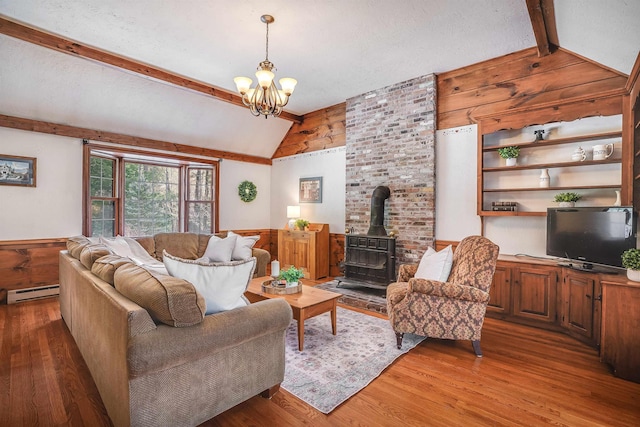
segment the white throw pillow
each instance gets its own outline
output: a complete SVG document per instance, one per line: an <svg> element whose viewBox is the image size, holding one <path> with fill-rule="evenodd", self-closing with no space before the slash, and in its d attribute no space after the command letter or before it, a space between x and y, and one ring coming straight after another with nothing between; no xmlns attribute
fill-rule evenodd
<svg viewBox="0 0 640 427"><path fill-rule="evenodd" d="M194 260L187 260L173 256L164 251L163 256L164 264L171 276L189 281L204 298L206 303L206 314L210 314L228 310L248 305L248 301L243 296L253 275L257 261L255 257L245 260L226 263L204 263Z"/></svg>
<svg viewBox="0 0 640 427"><path fill-rule="evenodd" d="M232 260L244 260L252 257L252 249L255 244L259 240L260 236L242 236L235 233L229 230L227 237L232 236L236 236L236 241L235 246L232 253Z"/></svg>
<svg viewBox="0 0 640 427"><path fill-rule="evenodd" d="M223 239L216 236L211 236L207 245L207 247L202 257L198 259L198 261L211 262L227 262L231 261L237 238L237 235L229 235Z"/></svg>
<svg viewBox="0 0 640 427"><path fill-rule="evenodd" d="M450 245L437 253L433 248L429 247L427 251L423 256L419 264L418 268L414 277L417 278L446 282L449 276L452 267L453 253L451 245Z"/></svg>

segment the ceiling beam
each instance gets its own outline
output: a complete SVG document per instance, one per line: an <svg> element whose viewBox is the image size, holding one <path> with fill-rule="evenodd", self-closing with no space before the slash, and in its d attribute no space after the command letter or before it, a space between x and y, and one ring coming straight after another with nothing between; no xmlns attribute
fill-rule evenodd
<svg viewBox="0 0 640 427"><path fill-rule="evenodd" d="M272 164L271 159L261 157L181 144L133 136L66 125L4 115L0 114L0 127L4 127L68 137L98 141L165 151L170 152L231 160L268 165Z"/></svg>
<svg viewBox="0 0 640 427"><path fill-rule="evenodd" d="M0 33L28 42L57 51L98 62L162 81L208 95L220 100L245 108L240 96L227 90L198 81L140 62L92 47L49 33L30 27L4 17L0 15ZM278 117L296 123L302 123L304 117L284 111Z"/></svg>
<svg viewBox="0 0 640 427"><path fill-rule="evenodd" d="M555 16L553 4L553 0L526 0L527 7L537 45L538 56L541 57L551 54L558 45L557 34L555 22Z"/></svg>

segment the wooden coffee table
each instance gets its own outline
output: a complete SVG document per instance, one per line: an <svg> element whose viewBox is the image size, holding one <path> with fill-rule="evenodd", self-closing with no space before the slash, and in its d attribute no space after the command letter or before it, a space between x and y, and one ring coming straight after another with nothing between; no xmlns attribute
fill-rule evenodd
<svg viewBox="0 0 640 427"><path fill-rule="evenodd" d="M336 323L336 316L337 300L342 294L314 288L310 286L302 285L302 291L298 293L285 295L270 294L262 292L262 283L273 278L267 276L252 279L245 294L248 300L252 303L272 298L281 298L287 301L291 307L293 312L293 318L297 320L298 332L298 340L299 350L302 351L304 346L304 320L329 311L331 312L331 323L333 336L337 334Z"/></svg>

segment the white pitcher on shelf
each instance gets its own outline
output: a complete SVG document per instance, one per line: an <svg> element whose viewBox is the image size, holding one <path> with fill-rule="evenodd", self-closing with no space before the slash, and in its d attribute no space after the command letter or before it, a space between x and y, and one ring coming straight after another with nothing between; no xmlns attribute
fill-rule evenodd
<svg viewBox="0 0 640 427"><path fill-rule="evenodd" d="M614 148L613 144L598 144L593 147L593 160L604 160L608 158L613 154Z"/></svg>

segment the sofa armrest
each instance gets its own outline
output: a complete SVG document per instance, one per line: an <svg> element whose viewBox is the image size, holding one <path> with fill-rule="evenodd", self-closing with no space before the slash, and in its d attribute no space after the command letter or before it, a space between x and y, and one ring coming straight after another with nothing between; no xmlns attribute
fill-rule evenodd
<svg viewBox="0 0 640 427"><path fill-rule="evenodd" d="M283 336L292 319L292 311L288 303L282 299L277 298L262 301L240 308L206 316L201 324L183 328L176 328L165 325L158 325L157 329L130 339L128 360L129 372L131 378L165 370L197 360L214 353L221 352L255 338L281 331ZM283 341L277 341L274 345L283 345Z"/></svg>
<svg viewBox="0 0 640 427"><path fill-rule="evenodd" d="M252 256L256 258L257 262L256 261L256 266L254 274L254 277L262 277L267 275L266 270L269 263L271 259L271 256L269 252L263 249L253 247L252 252Z"/></svg>
<svg viewBox="0 0 640 427"><path fill-rule="evenodd" d="M408 292L420 293L433 296L442 297L472 302L485 303L489 302L489 293L474 287L458 284L451 282L443 282L432 280L412 278L409 282Z"/></svg>

